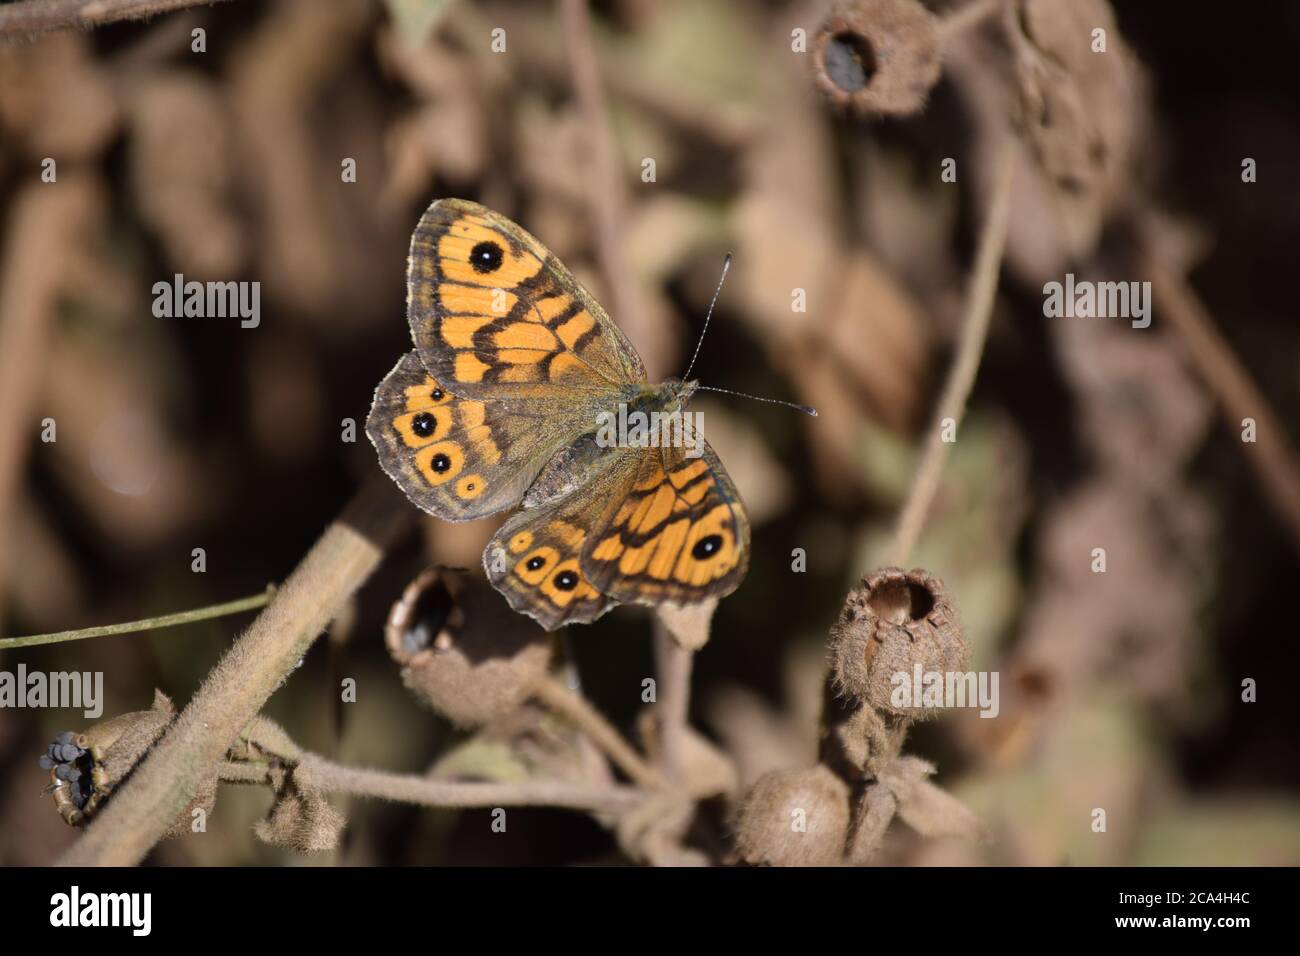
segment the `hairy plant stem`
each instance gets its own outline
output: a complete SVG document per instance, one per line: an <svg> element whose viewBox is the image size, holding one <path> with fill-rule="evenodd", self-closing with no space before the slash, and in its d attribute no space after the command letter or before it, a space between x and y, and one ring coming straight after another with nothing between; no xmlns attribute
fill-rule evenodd
<svg viewBox="0 0 1300 956"><path fill-rule="evenodd" d="M629 809L645 800L645 792L641 788L615 785L600 787L576 785L559 781L533 780L511 783L489 783L446 781L417 776L343 766L310 754L303 754L298 766L307 771L311 784L323 791L436 807L552 806L579 810L612 812Z"/></svg>
<svg viewBox="0 0 1300 956"><path fill-rule="evenodd" d="M159 742L72 847L57 861L63 865L133 865L139 863L223 760L230 746L301 660L307 650L353 592L366 580L413 511L388 479L380 475L362 489L306 555L268 605L210 673L201 688Z"/></svg>
<svg viewBox="0 0 1300 956"><path fill-rule="evenodd" d="M25 0L0 7L0 39L22 36L30 36L53 30L73 28L91 28L119 21L143 19L156 15L202 5L209 6L223 0Z"/></svg>
<svg viewBox="0 0 1300 956"><path fill-rule="evenodd" d="M664 623L656 615L654 629L656 668L658 676L657 697L662 715L658 725L662 766L665 776L673 783L681 783L684 776L684 743L689 719L690 685L694 652L679 643Z"/></svg>
<svg viewBox="0 0 1300 956"><path fill-rule="evenodd" d="M548 708L572 721L636 784L651 789L662 787L664 782L662 777L604 717L590 703L584 696L570 689L560 681L547 675L533 689L533 696Z"/></svg>

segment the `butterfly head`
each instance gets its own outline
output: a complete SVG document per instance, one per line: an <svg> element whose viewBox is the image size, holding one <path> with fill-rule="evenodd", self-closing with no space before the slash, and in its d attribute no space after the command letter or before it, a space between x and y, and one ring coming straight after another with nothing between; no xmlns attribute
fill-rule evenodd
<svg viewBox="0 0 1300 956"><path fill-rule="evenodd" d="M663 384L668 393L670 408L684 408L699 387L698 380L685 381L673 378L668 380Z"/></svg>

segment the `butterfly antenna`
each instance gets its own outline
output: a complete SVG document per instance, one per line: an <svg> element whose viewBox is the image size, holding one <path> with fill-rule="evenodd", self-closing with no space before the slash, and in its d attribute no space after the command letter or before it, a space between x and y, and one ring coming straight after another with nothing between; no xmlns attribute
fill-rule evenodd
<svg viewBox="0 0 1300 956"><path fill-rule="evenodd" d="M817 411L813 407L776 399L757 396L727 389L705 386L697 386L697 390L716 392L749 399L762 402L780 405L792 408L812 417L817 417Z"/></svg>
<svg viewBox="0 0 1300 956"><path fill-rule="evenodd" d="M732 256L729 252L724 259L719 281L708 310L703 328L690 363L685 373L681 380L689 380L690 374L697 359L715 306L718 299L724 282L732 261Z"/></svg>
<svg viewBox="0 0 1300 956"><path fill-rule="evenodd" d="M704 324L690 363L682 379L688 381L700 351L715 306L732 261L732 256L729 252L725 257L717 287L710 303ZM816 410L810 406L801 405L785 401L757 396L721 388L705 386L697 386L697 390L710 391L789 407L813 417L817 416Z"/></svg>

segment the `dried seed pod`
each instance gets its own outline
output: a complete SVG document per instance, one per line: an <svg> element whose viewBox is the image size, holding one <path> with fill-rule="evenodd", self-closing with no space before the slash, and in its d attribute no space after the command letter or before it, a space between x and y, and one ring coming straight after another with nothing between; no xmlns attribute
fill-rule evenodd
<svg viewBox="0 0 1300 956"><path fill-rule="evenodd" d="M174 707L167 696L156 690L153 709L129 713L98 722L80 733L68 731L58 734L40 760L40 766L50 773L51 793L59 813L69 825L80 826L93 816L111 793L160 737L175 715Z"/></svg>
<svg viewBox="0 0 1300 956"><path fill-rule="evenodd" d="M815 83L834 107L859 115L910 115L924 107L927 94L939 79L943 50L936 18L915 0L857 0L836 10L822 25L813 42L811 51Z"/></svg>
<svg viewBox="0 0 1300 956"><path fill-rule="evenodd" d="M858 700L882 714L919 719L934 715L936 709L924 707L925 701L909 699L900 707L893 693L905 684L909 692L914 686L918 664L922 675L963 670L969 653L954 608L944 592L942 582L920 569L884 568L867 575L847 597L839 619L831 630L832 665L838 692Z"/></svg>
<svg viewBox="0 0 1300 956"><path fill-rule="evenodd" d="M785 866L830 866L842 863L850 819L849 790L846 784L827 767L820 764L810 769L772 771L760 777L747 796L737 819L737 846L742 859L749 863Z"/></svg>
<svg viewBox="0 0 1300 956"><path fill-rule="evenodd" d="M474 727L512 711L526 699L537 680L547 672L553 651L550 637L536 623L512 612L500 595L483 581L458 570L435 568L421 572L391 609L386 629L386 643L392 656L402 667L403 682L436 710L461 726Z"/></svg>

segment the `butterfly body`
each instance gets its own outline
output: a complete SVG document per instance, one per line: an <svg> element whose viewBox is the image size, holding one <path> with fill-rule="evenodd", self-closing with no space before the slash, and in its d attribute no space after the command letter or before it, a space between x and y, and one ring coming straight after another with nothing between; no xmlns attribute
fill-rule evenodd
<svg viewBox="0 0 1300 956"><path fill-rule="evenodd" d="M439 200L427 210L413 236L408 272L408 317L417 349L403 357L378 388L366 428L385 470L419 507L449 521L471 520L523 505L490 540L483 554L487 576L515 609L532 616L546 628L591 620L618 603L691 603L734 591L748 567L749 527L743 505L720 461L701 437L664 431L665 442L629 442L611 425L639 417L679 420L697 386L692 380L648 383L638 355L603 309L542 244L509 220L479 205L460 200Z"/></svg>

